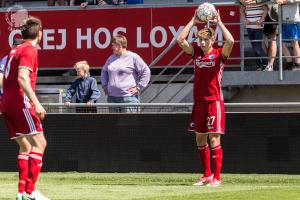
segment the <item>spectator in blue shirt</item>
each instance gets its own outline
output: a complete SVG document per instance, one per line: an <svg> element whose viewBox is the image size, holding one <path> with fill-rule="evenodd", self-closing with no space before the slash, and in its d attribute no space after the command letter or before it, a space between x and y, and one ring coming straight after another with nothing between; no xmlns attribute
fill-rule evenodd
<svg viewBox="0 0 300 200"><path fill-rule="evenodd" d="M96 102L100 97L100 91L98 88L96 79L90 76L89 73L89 64L85 61L80 61L76 63L74 67L77 72L77 76L78 78L73 82L69 88L66 93L65 101L65 105L69 106L71 102L74 95L76 95L76 103L85 103L90 106L91 104ZM83 113L85 109L88 112L96 112L95 108L91 109L89 109L85 107L86 108L81 108L76 111L82 110Z"/></svg>

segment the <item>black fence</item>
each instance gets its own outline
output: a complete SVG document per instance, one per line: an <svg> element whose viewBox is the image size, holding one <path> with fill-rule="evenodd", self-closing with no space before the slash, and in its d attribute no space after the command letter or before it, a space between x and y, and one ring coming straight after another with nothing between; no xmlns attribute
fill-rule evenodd
<svg viewBox="0 0 300 200"><path fill-rule="evenodd" d="M194 135L186 130L190 114L52 114L47 116L43 123L48 143L48 147L45 155L43 171L112 172L199 172L200 170ZM223 172L230 173L286 173L293 174L300 173L300 113L243 113L235 114L231 113L226 115L226 134L222 139L222 143L224 155ZM1 119L0 124L0 171L16 171L16 164L17 146L14 142L7 139L7 132Z"/></svg>

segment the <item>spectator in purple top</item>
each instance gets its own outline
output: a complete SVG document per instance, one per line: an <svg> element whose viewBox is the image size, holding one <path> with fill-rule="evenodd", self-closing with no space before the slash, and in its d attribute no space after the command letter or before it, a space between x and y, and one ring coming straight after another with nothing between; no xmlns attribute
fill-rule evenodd
<svg viewBox="0 0 300 200"><path fill-rule="evenodd" d="M112 47L113 53L107 60L102 70L101 75L101 81L103 89L106 95L108 95L107 102L110 103L139 103L139 91L145 87L146 87L149 82L151 74L148 66L142 59L139 55L128 50L127 49L127 40L125 36L121 35L113 36ZM127 107L125 108L117 108L115 109L111 108L110 111L117 112L137 112L137 107Z"/></svg>

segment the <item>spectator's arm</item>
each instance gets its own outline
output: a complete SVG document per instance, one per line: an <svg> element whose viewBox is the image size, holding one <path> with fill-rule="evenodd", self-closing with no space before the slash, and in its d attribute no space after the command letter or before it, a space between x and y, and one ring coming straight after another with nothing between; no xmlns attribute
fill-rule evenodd
<svg viewBox="0 0 300 200"><path fill-rule="evenodd" d="M242 4L240 4L240 14L243 19L245 19L245 6Z"/></svg>
<svg viewBox="0 0 300 200"><path fill-rule="evenodd" d="M256 0L240 0L240 4L241 2L244 6L252 3L260 3Z"/></svg>
<svg viewBox="0 0 300 200"><path fill-rule="evenodd" d="M80 7L82 8L86 8L88 6L89 2L87 1L82 3L81 3Z"/></svg>
<svg viewBox="0 0 300 200"><path fill-rule="evenodd" d="M300 3L300 0L275 0L276 3L280 5L285 4L292 3L290 4L295 3Z"/></svg>
<svg viewBox="0 0 300 200"><path fill-rule="evenodd" d="M99 89L97 85L97 81L94 79L93 78L90 88L92 94L91 94L89 102L95 103L93 102L95 102L100 98L101 94Z"/></svg>
<svg viewBox="0 0 300 200"><path fill-rule="evenodd" d="M137 89L141 89L147 86L150 80L151 74L150 70L148 66L142 59L140 56L137 56L136 60L135 58L135 66L138 73L138 76L139 80L137 80L137 86L136 84Z"/></svg>
<svg viewBox="0 0 300 200"><path fill-rule="evenodd" d="M300 0L286 0L286 3L299 3L300 1Z"/></svg>
<svg viewBox="0 0 300 200"><path fill-rule="evenodd" d="M107 87L109 79L109 77L107 69L108 65L108 60L102 69L101 72L100 82L101 80L101 85L106 95L108 94Z"/></svg>
<svg viewBox="0 0 300 200"><path fill-rule="evenodd" d="M242 1L240 1L241 3L240 10L240 14L243 20L244 24L244 25L248 25L249 22L248 21L246 17L246 9L245 4L242 3Z"/></svg>
<svg viewBox="0 0 300 200"><path fill-rule="evenodd" d="M71 84L71 85L68 89L66 93L65 102L71 102L72 98L74 95L76 91L76 81Z"/></svg>
<svg viewBox="0 0 300 200"><path fill-rule="evenodd" d="M76 0L70 0L70 6L74 6L75 4L74 5L75 1Z"/></svg>
<svg viewBox="0 0 300 200"><path fill-rule="evenodd" d="M102 0L98 0L98 5L101 6L106 5L108 3L106 1Z"/></svg>

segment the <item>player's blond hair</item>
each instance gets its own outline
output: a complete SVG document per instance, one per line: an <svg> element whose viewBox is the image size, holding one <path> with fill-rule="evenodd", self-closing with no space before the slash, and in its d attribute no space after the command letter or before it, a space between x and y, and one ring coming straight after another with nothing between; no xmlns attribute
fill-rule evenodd
<svg viewBox="0 0 300 200"><path fill-rule="evenodd" d="M84 61L80 61L76 62L74 66L75 70L82 70L86 72L87 74L89 71L89 65L87 61L83 60Z"/></svg>
<svg viewBox="0 0 300 200"><path fill-rule="evenodd" d="M215 31L211 28L204 28L198 31L198 37L201 38L214 39L215 37Z"/></svg>
<svg viewBox="0 0 300 200"><path fill-rule="evenodd" d="M119 35L114 36L112 40L113 45L114 44L118 44L121 45L122 48L127 48L127 38L123 35L117 34Z"/></svg>

